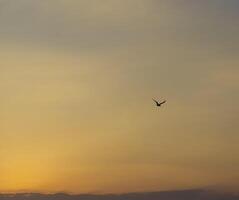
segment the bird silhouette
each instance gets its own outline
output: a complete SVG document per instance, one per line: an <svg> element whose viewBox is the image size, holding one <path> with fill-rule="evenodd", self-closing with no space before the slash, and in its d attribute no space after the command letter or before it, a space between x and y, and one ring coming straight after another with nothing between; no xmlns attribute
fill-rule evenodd
<svg viewBox="0 0 239 200"><path fill-rule="evenodd" d="M167 102L165 100L161 102L159 102L154 99L152 99L156 104L156 106L160 106L165 103Z"/></svg>

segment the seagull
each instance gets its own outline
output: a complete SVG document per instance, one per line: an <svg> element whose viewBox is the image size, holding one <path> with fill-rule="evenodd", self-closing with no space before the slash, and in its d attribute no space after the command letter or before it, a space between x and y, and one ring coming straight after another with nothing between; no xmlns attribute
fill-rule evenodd
<svg viewBox="0 0 239 200"><path fill-rule="evenodd" d="M160 106L166 102L165 100L161 102L159 102L154 99L152 99L156 104L156 106Z"/></svg>

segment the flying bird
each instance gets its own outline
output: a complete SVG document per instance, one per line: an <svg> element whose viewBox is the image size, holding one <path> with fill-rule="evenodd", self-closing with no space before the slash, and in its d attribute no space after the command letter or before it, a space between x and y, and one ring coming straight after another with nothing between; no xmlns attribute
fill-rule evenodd
<svg viewBox="0 0 239 200"><path fill-rule="evenodd" d="M165 103L167 102L165 100L161 102L159 102L154 99L152 99L156 104L156 106L160 106Z"/></svg>

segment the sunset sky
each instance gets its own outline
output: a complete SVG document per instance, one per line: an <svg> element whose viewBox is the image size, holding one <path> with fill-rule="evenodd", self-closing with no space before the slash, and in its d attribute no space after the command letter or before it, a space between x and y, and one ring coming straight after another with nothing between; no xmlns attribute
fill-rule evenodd
<svg viewBox="0 0 239 200"><path fill-rule="evenodd" d="M0 192L57 192L62 191L74 193L94 192L98 193L167 190L187 188L220 187L239 190L239 20L239 0L74 0L0 0ZM152 98L168 101L160 109L154 105Z"/></svg>

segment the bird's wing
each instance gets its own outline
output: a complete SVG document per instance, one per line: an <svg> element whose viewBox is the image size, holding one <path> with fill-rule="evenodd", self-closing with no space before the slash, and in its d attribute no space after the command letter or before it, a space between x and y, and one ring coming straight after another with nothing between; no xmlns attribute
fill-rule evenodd
<svg viewBox="0 0 239 200"><path fill-rule="evenodd" d="M156 99L151 99L157 104L159 104L158 101L154 100Z"/></svg>
<svg viewBox="0 0 239 200"><path fill-rule="evenodd" d="M167 102L165 101L164 101L159 104L161 105L165 103Z"/></svg>

